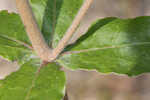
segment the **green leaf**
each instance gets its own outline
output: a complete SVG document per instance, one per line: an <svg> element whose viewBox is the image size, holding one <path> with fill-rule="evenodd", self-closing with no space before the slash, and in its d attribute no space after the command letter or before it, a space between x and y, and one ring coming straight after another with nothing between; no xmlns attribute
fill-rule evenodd
<svg viewBox="0 0 150 100"><path fill-rule="evenodd" d="M74 18L82 4L82 3L84 0L51 0L30 0L30 3L34 12L36 18L44 36L48 44L49 43L53 41L53 47L57 47L56 46L58 42L62 37L68 28L71 24Z"/></svg>
<svg viewBox="0 0 150 100"><path fill-rule="evenodd" d="M126 74L131 76L134 75L138 75L142 73L150 72L150 66L149 68L150 62L150 17L146 16L148 17L140 17L133 19L116 19L112 21L107 21L107 23L100 27L96 30L92 30L98 25L96 24L91 27L87 33L87 34L80 38L77 42L77 43L66 49L71 51L62 54L65 56L59 57L61 58L57 61L62 65L71 69L83 69L96 70L100 72L107 73L113 72L121 74ZM108 19L104 19L97 22L98 24L103 23L103 21ZM90 31L90 35L86 35L89 34Z"/></svg>
<svg viewBox="0 0 150 100"><path fill-rule="evenodd" d="M65 90L65 75L63 71L60 71L60 67L56 64L55 63L51 63L45 66L41 67L40 68L40 64L36 63L40 61L32 60L23 65L19 71L13 73L5 79L0 81L0 100L60 100L63 98Z"/></svg>
<svg viewBox="0 0 150 100"><path fill-rule="evenodd" d="M0 81L0 100L51 100L60 100L62 99L64 95L65 81L65 76L63 71L60 71L60 68L56 63L52 63L42 67L41 69L40 60L36 60L37 56L35 56L30 45L31 45L29 41L20 18L18 14L13 13L9 13L6 11L1 11L0 14L0 56L12 61L17 60L21 66L20 70L14 73L13 73L5 79Z"/></svg>
<svg viewBox="0 0 150 100"><path fill-rule="evenodd" d="M28 47L30 46L30 43L28 38L24 29L24 27L18 14L13 13L9 13L6 11L1 11L0 14L0 56L2 56L2 57L12 61L17 60L22 60L24 56L30 54L31 52Z"/></svg>
<svg viewBox="0 0 150 100"><path fill-rule="evenodd" d="M17 40L30 44L30 42L28 38L24 29L24 25L23 25L19 15L14 13L8 13L8 11L1 11L0 14L0 37L5 37L5 38Z"/></svg>

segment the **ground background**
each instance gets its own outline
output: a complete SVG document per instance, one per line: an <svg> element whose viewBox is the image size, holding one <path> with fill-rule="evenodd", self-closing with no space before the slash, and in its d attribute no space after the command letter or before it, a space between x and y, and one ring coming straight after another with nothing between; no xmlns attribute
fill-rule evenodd
<svg viewBox="0 0 150 100"><path fill-rule="evenodd" d="M150 100L150 85L149 87L150 81L150 74L146 74L138 76L139 77L130 78L126 76L119 76L114 74L108 75L106 75L100 74L94 71L89 72L85 71L72 71L66 70L68 83L67 84L67 88L69 99L70 100ZM150 15L150 0L94 0L94 3L93 3L85 17L85 18L82 22L81 26L77 33L72 40L76 40L76 39L79 35L80 34L85 32L92 21L94 21L98 18L106 17L111 16L115 16L123 18L141 16L146 15ZM16 70L18 68L17 63L17 62L12 63L7 61L0 58L0 77L1 79L7 75L11 72ZM14 11L16 12L15 4L13 0L0 0L0 9L7 9L11 12Z"/></svg>

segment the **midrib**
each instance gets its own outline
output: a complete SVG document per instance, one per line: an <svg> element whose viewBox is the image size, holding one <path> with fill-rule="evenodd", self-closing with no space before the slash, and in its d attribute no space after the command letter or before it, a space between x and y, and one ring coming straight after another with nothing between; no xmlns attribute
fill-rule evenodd
<svg viewBox="0 0 150 100"><path fill-rule="evenodd" d="M134 46L148 45L150 45L150 42L136 42L138 43L125 44L119 45L105 46L107 47L96 48L86 49L75 51L69 51L64 53L63 55L66 54L73 54L82 53L94 51L101 50L113 49L118 48L122 48Z"/></svg>
<svg viewBox="0 0 150 100"><path fill-rule="evenodd" d="M5 35L0 34L0 38L1 37L10 41L18 43L18 44L28 48L31 49L31 46L24 42L13 38L9 37Z"/></svg>

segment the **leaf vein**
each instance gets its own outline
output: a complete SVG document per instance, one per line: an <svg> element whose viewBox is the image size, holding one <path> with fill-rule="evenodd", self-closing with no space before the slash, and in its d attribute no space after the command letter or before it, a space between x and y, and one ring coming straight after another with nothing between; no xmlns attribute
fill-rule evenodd
<svg viewBox="0 0 150 100"><path fill-rule="evenodd" d="M29 100L29 97L31 92L35 85L36 79L38 78L40 71L43 66L40 66L37 70L35 74L33 81L32 79L31 87L29 87L29 89L25 98L25 100Z"/></svg>
<svg viewBox="0 0 150 100"><path fill-rule="evenodd" d="M138 42L140 43L133 43L129 44L117 45L108 46L100 48L95 48L85 49L77 51L68 51L63 53L62 56L68 54L75 54L88 52L100 50L112 49L116 48L120 48L133 46L146 45L150 45L150 42L140 42L142 43Z"/></svg>
<svg viewBox="0 0 150 100"><path fill-rule="evenodd" d="M32 46L31 46L26 43L19 40L15 39L11 37L9 37L5 35L0 34L0 37L5 38L9 40L17 43L24 46L25 47L30 48L28 49L33 49Z"/></svg>

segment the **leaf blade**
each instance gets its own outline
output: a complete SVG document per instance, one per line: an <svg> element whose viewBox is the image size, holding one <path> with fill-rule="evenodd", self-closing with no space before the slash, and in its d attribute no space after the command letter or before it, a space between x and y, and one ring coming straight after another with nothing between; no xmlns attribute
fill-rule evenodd
<svg viewBox="0 0 150 100"><path fill-rule="evenodd" d="M150 72L149 64L150 54L149 50L150 46L149 44L150 42L150 38L149 33L150 33L149 29L150 25L150 17L137 17L139 18L131 19L117 19L112 21L103 26L89 37L84 39L82 42L78 43L73 46L69 49L67 49L71 51L70 52L59 59L58 62L67 67L71 69L83 69L96 70L103 73L109 73L113 72L121 74L126 74L130 76L137 75L148 72ZM93 51L91 50L89 49L93 49ZM83 52L78 52L81 51Z"/></svg>
<svg viewBox="0 0 150 100"><path fill-rule="evenodd" d="M24 27L18 14L12 13L8 13L8 11L0 11L0 56L1 56L5 59L12 61L16 61L17 59L17 61L24 58L24 56L29 54L31 53L30 48L29 48L31 44L30 43L28 38L24 29Z"/></svg>
<svg viewBox="0 0 150 100"><path fill-rule="evenodd" d="M16 39L17 40L19 40L28 44L30 44L30 42L27 36L25 31L24 26L22 23L21 19L19 15L15 13L8 13L8 11L4 10L0 12L0 24L1 22L0 27L0 36L3 36L1 37L5 36Z"/></svg>
<svg viewBox="0 0 150 100"><path fill-rule="evenodd" d="M5 100L10 100L8 99L15 100L42 100L40 99L49 100L61 100L61 97L62 99L64 95L65 77L64 72L59 69L60 67L54 63L52 63L44 67L39 70L39 65L38 63L37 65L35 60L33 60L26 63L22 66L20 70L14 73L10 76L9 76L5 79L0 81L1 86L0 87L0 99Z"/></svg>

